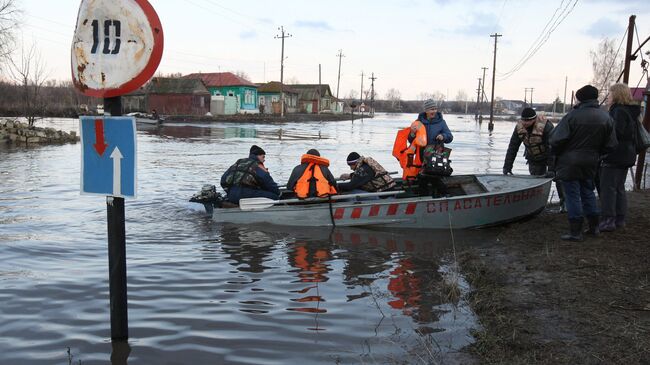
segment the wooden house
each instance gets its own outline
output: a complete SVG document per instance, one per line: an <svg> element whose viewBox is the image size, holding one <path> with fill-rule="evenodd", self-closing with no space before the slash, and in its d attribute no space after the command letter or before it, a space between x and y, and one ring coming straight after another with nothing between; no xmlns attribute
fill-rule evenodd
<svg viewBox="0 0 650 365"><path fill-rule="evenodd" d="M298 107L301 113L332 113L337 109L333 104L335 99L328 84L295 84L290 87L299 93Z"/></svg>
<svg viewBox="0 0 650 365"><path fill-rule="evenodd" d="M260 113L271 114L280 114L280 104L281 92L284 91L285 105L285 113L296 113L298 110L298 99L299 93L291 88L290 86L284 85L276 81L272 81L264 84L260 84L257 90L258 96L258 106Z"/></svg>
<svg viewBox="0 0 650 365"><path fill-rule="evenodd" d="M204 115L209 112L210 100L210 94L204 84L199 79L168 78L155 77L145 87L147 98L148 111L155 109L159 114L166 115L193 115L197 116Z"/></svg>
<svg viewBox="0 0 650 365"><path fill-rule="evenodd" d="M220 72L216 73L195 73L184 76L184 78L191 79L199 79L203 81L213 99L221 100L226 99L226 105L228 97L234 97L237 99L236 112L241 113L258 113L257 102L257 85L230 72ZM219 110L212 113L219 114Z"/></svg>

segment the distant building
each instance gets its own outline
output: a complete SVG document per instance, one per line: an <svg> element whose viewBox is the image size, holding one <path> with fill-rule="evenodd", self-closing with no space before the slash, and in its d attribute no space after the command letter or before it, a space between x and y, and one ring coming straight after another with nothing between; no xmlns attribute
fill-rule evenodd
<svg viewBox="0 0 650 365"><path fill-rule="evenodd" d="M270 114L280 114L280 103L281 91L284 90L285 106L285 113L296 113L297 111L299 93L290 86L284 85L276 81L272 81L264 84L258 84L257 94L258 92L258 108L261 113Z"/></svg>
<svg viewBox="0 0 650 365"><path fill-rule="evenodd" d="M499 101L501 109L502 109L501 112L505 114L519 114L527 104L523 101L519 100L501 100Z"/></svg>
<svg viewBox="0 0 650 365"><path fill-rule="evenodd" d="M230 72L219 72L217 73L194 73L184 76L184 78L191 79L198 79L202 80L212 97L212 101L224 102L223 110L213 110L220 109L221 105L213 103L210 110L214 114L232 114L232 110L229 107L229 97L236 98L235 113L258 113L257 100L257 85Z"/></svg>
<svg viewBox="0 0 650 365"><path fill-rule="evenodd" d="M299 110L303 113L328 113L338 113L342 112L342 107L339 112L339 105L334 97L328 84L296 84L291 86L291 88L299 92Z"/></svg>
<svg viewBox="0 0 650 365"><path fill-rule="evenodd" d="M204 115L209 111L210 101L210 94L201 80L194 79L154 77L144 86L122 97L123 110L125 113L132 112L149 112L154 109L161 115L192 115L199 116Z"/></svg>

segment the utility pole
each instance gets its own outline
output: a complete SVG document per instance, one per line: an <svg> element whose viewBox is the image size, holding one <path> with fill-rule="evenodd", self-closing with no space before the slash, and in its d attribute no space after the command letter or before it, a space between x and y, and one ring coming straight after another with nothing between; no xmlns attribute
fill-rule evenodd
<svg viewBox="0 0 650 365"><path fill-rule="evenodd" d="M531 108L533 108L533 92L534 88L530 88L531 95L530 102Z"/></svg>
<svg viewBox="0 0 650 365"><path fill-rule="evenodd" d="M479 114L481 115L481 120L482 118L482 107L484 96L486 100L485 93L485 85L486 69L487 71L488 67L482 67L483 71L483 75L481 83L481 94L479 110Z"/></svg>
<svg viewBox="0 0 650 365"><path fill-rule="evenodd" d="M527 100L527 96L528 88L525 88L524 106L527 106L528 105Z"/></svg>
<svg viewBox="0 0 650 365"><path fill-rule="evenodd" d="M337 86L336 97L338 100L339 96L340 76L341 66L341 60L344 56L341 49L339 49L339 54L338 52L337 57L339 57L339 62L338 75Z"/></svg>
<svg viewBox="0 0 650 365"><path fill-rule="evenodd" d="M322 99L321 92L321 64L319 64L319 76L318 81L319 79L318 86L318 103L317 101L318 114L320 114L321 110L321 97Z"/></svg>
<svg viewBox="0 0 650 365"><path fill-rule="evenodd" d="M287 33L286 34L282 25L281 27L277 29L281 31L281 35L276 35L275 38L276 39L280 38L281 40L282 47L281 54L281 75L280 79L281 95L280 100L281 98L281 117L285 116L284 115L284 95L283 72L284 50L284 42L285 38L288 38L292 36L291 34Z"/></svg>
<svg viewBox="0 0 650 365"><path fill-rule="evenodd" d="M563 114L567 113L566 112L566 95L568 79L568 76L565 76L565 86L564 90L563 105Z"/></svg>
<svg viewBox="0 0 650 365"><path fill-rule="evenodd" d="M629 18L629 23L627 33L627 41L625 58L624 62L624 66L623 83L628 84L629 81L630 65L632 58L632 49L635 25L635 20L636 16L632 14Z"/></svg>
<svg viewBox="0 0 650 365"><path fill-rule="evenodd" d="M363 103L363 82L364 74L362 70L361 77L361 84L360 99L360 103Z"/></svg>
<svg viewBox="0 0 650 365"><path fill-rule="evenodd" d="M475 120L477 120L480 112L480 106L481 94L482 89L481 88L482 79L480 78L478 78L477 97L476 107Z"/></svg>
<svg viewBox="0 0 650 365"><path fill-rule="evenodd" d="M490 119L488 127L489 131L492 131L494 127L493 119L494 115L494 97L495 85L496 63L497 43L498 37L503 36L497 33L492 34L494 35L490 35L490 37L494 37L495 42L494 43L494 49L493 70L492 81L491 102L490 115Z"/></svg>
<svg viewBox="0 0 650 365"><path fill-rule="evenodd" d="M371 94L370 111L370 115L374 117L374 80L376 80L378 78L374 76L374 71L371 75L371 77L369 78L371 81Z"/></svg>

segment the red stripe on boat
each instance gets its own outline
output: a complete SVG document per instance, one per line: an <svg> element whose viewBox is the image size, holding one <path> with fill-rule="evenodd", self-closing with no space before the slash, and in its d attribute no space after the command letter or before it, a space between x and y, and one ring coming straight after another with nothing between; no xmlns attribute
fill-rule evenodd
<svg viewBox="0 0 650 365"><path fill-rule="evenodd" d="M405 214L407 215L411 215L414 214L416 207L417 204L415 203L409 203L406 208Z"/></svg>
<svg viewBox="0 0 650 365"><path fill-rule="evenodd" d="M399 204L390 204L387 211L387 215L395 215L397 211Z"/></svg>
<svg viewBox="0 0 650 365"><path fill-rule="evenodd" d="M380 208L381 207L377 205L373 205L370 210L369 215L370 217L375 216L377 216L379 212Z"/></svg>
<svg viewBox="0 0 650 365"><path fill-rule="evenodd" d="M346 208L337 208L334 213L334 219L342 219L344 215L345 209Z"/></svg>
<svg viewBox="0 0 650 365"><path fill-rule="evenodd" d="M352 219L356 219L360 218L362 211L363 208L359 207L354 207L351 216Z"/></svg>

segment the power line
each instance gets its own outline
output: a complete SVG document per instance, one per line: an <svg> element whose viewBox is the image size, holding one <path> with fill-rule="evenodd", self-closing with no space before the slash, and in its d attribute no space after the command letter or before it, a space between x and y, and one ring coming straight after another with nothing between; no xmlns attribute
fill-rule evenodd
<svg viewBox="0 0 650 365"><path fill-rule="evenodd" d="M572 5L570 1L566 4L557 17L554 15L557 14L557 9L550 21L544 29L533 44L529 50L515 66L509 71L501 75L500 81L507 79L523 67L537 52L548 40L552 34L557 28L574 9L578 1L579 0L575 0ZM563 0L560 6L561 8L564 1ZM552 22L550 28L547 26ZM548 30L544 33L547 28Z"/></svg>

